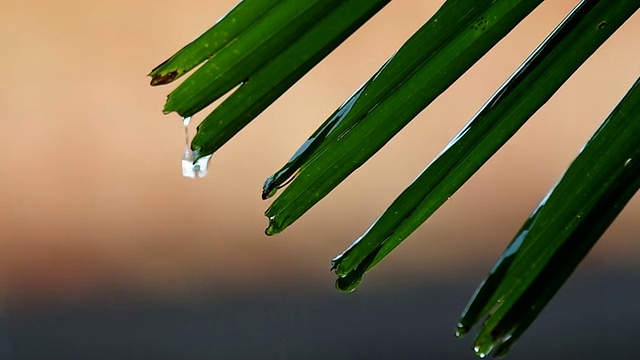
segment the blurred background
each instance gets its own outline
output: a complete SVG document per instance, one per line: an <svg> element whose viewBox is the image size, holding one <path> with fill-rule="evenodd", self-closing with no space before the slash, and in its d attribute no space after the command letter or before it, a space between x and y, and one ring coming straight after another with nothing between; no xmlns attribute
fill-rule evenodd
<svg viewBox="0 0 640 360"><path fill-rule="evenodd" d="M468 299L522 223L640 73L639 14L627 22L480 172L393 254L369 274L359 290L347 295L336 292L328 262L360 235L437 154L495 90L578 1L548 0L361 169L283 234L270 238L264 236L266 203L259 199L263 180L280 167L318 125L436 11L442 1L394 1L214 156L209 176L198 181L181 177L180 163L184 142L181 118L161 113L165 97L174 86L151 88L146 73L205 30L234 5L235 0L157 1L0 0L0 67L2 71L0 87L0 359L377 359L472 358L471 339L455 340L453 328ZM509 359L631 358L640 351L637 341L640 297L640 198L635 197L559 294L513 350Z"/></svg>

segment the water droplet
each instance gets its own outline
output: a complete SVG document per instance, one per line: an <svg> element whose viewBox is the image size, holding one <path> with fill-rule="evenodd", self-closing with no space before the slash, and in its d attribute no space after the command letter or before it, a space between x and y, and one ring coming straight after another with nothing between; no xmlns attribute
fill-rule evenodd
<svg viewBox="0 0 640 360"><path fill-rule="evenodd" d="M456 327L455 336L456 338L460 338L462 337L468 332L469 328L463 324L459 322Z"/></svg>
<svg viewBox="0 0 640 360"><path fill-rule="evenodd" d="M624 164L625 167L629 165L632 160L631 158L630 158L626 160Z"/></svg>
<svg viewBox="0 0 640 360"><path fill-rule="evenodd" d="M268 226L265 230L265 234L268 236L271 236L276 234L277 233L276 231L275 216L271 216L268 218L269 222Z"/></svg>
<svg viewBox="0 0 640 360"><path fill-rule="evenodd" d="M193 179L205 177L208 173L208 168L212 155L210 155L198 158L198 153L191 150L189 143L189 139L188 126L191 121L191 117L187 117L183 119L185 135L185 146L181 163L182 165L182 173L184 177L192 178ZM194 162L197 157L198 159Z"/></svg>
<svg viewBox="0 0 640 360"><path fill-rule="evenodd" d="M481 358L485 358L493 349L495 345L495 344L491 342L486 342L488 343L479 344L475 345L473 349L477 356Z"/></svg>
<svg viewBox="0 0 640 360"><path fill-rule="evenodd" d="M262 200L266 200L272 197L277 193L278 189L277 187L270 190L267 190L270 188L268 184L266 183L264 184L266 184L263 189L261 196ZM269 180L268 178L267 182Z"/></svg>
<svg viewBox="0 0 640 360"><path fill-rule="evenodd" d="M354 276L340 276L336 281L335 286L338 291L345 293L350 293L355 291L363 280L363 277L358 275Z"/></svg>

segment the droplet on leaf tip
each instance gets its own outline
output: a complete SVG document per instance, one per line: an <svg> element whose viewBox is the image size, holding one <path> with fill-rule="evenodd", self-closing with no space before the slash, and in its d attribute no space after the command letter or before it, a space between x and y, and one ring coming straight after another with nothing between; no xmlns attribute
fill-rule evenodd
<svg viewBox="0 0 640 360"><path fill-rule="evenodd" d="M182 173L184 177L193 179L205 177L208 173L208 167L213 154L198 158L198 154L199 150L194 151L190 148L189 139L188 126L191 121L192 117L185 117L183 121L185 136L185 146L181 163L182 165ZM197 158L197 160L193 160Z"/></svg>
<svg viewBox="0 0 640 360"><path fill-rule="evenodd" d="M457 338L461 338L468 332L468 328L463 324L462 323L458 323L456 327L455 336Z"/></svg>
<svg viewBox="0 0 640 360"><path fill-rule="evenodd" d="M269 216L271 217L268 217L269 222L268 226L265 230L265 234L268 236L272 236L278 233L277 232L275 221L275 217L273 216Z"/></svg>

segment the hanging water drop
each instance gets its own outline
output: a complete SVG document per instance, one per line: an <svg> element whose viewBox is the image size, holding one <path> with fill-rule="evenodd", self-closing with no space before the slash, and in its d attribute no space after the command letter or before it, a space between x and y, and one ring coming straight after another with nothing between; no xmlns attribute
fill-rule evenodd
<svg viewBox="0 0 640 360"><path fill-rule="evenodd" d="M344 293L350 293L355 291L361 283L363 279L362 275L358 274L348 276L339 276L335 283L336 289Z"/></svg>
<svg viewBox="0 0 640 360"><path fill-rule="evenodd" d="M201 178L205 177L208 173L208 168L210 160L213 155L210 155L200 158L194 162L195 154L188 146L185 150L182 161L182 172L184 177L193 178L191 179Z"/></svg>
<svg viewBox="0 0 640 360"><path fill-rule="evenodd" d="M268 222L269 220L268 226L265 230L265 235L270 236L275 235L277 232L275 228L276 227L275 222L275 216L272 216L268 217Z"/></svg>
<svg viewBox="0 0 640 360"><path fill-rule="evenodd" d="M182 173L184 177L192 178L193 179L205 177L208 173L208 166L211 159L212 155L199 158L197 152L192 151L189 142L188 126L191 120L191 117L187 117L183 119L185 135L185 146L181 163L182 165ZM194 162L197 157L198 159Z"/></svg>
<svg viewBox="0 0 640 360"><path fill-rule="evenodd" d="M491 341L486 341L490 339L485 339L485 341L487 342L478 343L475 345L473 349L476 354L479 358L485 358L492 351L495 346L495 342Z"/></svg>
<svg viewBox="0 0 640 360"><path fill-rule="evenodd" d="M469 330L468 327L463 324L464 323L459 322L456 327L455 336L456 338L460 338L464 336L468 331Z"/></svg>

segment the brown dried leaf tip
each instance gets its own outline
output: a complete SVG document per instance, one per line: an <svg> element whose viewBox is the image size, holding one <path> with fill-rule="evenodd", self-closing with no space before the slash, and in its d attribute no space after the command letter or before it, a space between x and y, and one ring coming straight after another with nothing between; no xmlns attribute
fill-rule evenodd
<svg viewBox="0 0 640 360"><path fill-rule="evenodd" d="M166 74L158 74L153 76L151 81L150 84L152 86L162 85L170 83L177 78L179 72L174 70Z"/></svg>

